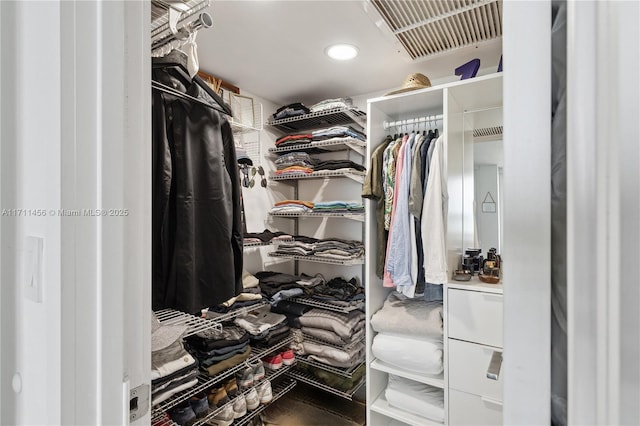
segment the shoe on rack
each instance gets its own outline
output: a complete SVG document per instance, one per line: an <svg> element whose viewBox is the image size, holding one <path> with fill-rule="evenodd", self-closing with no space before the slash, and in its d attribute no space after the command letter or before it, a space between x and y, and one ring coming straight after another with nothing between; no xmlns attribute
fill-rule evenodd
<svg viewBox="0 0 640 426"><path fill-rule="evenodd" d="M206 424L213 426L232 426L234 419L234 411L232 405L228 404L223 407L217 414L212 417L214 418L209 419Z"/></svg>
<svg viewBox="0 0 640 426"><path fill-rule="evenodd" d="M195 414L198 419L204 417L208 414L209 410L208 398L204 393L200 393L193 396L189 399L189 403Z"/></svg>
<svg viewBox="0 0 640 426"><path fill-rule="evenodd" d="M280 354L281 355L283 364L287 366L293 365L295 362L295 355L293 350L292 349L288 349Z"/></svg>
<svg viewBox="0 0 640 426"><path fill-rule="evenodd" d="M242 390L247 389L252 386L254 381L253 374L253 368L247 365L247 366L243 368L236 373L236 382L238 387Z"/></svg>
<svg viewBox="0 0 640 426"><path fill-rule="evenodd" d="M254 385L260 380L262 380L265 376L265 371L262 360L257 360L255 364L249 364L253 369L253 377Z"/></svg>
<svg viewBox="0 0 640 426"><path fill-rule="evenodd" d="M257 392L260 398L260 403L263 404L267 404L272 401L273 397L271 384L269 380L266 380L260 384L257 388Z"/></svg>
<svg viewBox="0 0 640 426"><path fill-rule="evenodd" d="M237 382L235 378L232 378L232 379L225 383L224 387L227 394L230 399L233 399L237 397L238 393L238 389Z"/></svg>
<svg viewBox="0 0 640 426"><path fill-rule="evenodd" d="M282 367L283 363L282 355L278 354L274 354L276 355L272 355L262 358L262 360L264 367L269 369L272 370L276 370Z"/></svg>
<svg viewBox="0 0 640 426"><path fill-rule="evenodd" d="M245 397L243 394L240 394L234 401L233 403L234 419L237 419L246 415L247 413L247 405Z"/></svg>
<svg viewBox="0 0 640 426"><path fill-rule="evenodd" d="M176 423L181 426L192 426L196 419L196 415L188 401L177 406L171 410L170 414L170 418Z"/></svg>
<svg viewBox="0 0 640 426"><path fill-rule="evenodd" d="M251 388L251 389L245 396L247 408L250 412L256 409L260 404L260 399L258 394L255 388Z"/></svg>
<svg viewBox="0 0 640 426"><path fill-rule="evenodd" d="M220 387L211 389L208 398L209 406L213 409L218 408L229 402L229 399L224 387L225 386Z"/></svg>

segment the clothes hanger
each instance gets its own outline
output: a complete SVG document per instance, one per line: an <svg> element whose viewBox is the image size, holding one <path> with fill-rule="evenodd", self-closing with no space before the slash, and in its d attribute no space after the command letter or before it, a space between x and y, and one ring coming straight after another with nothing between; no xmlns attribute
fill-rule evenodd
<svg viewBox="0 0 640 426"><path fill-rule="evenodd" d="M201 99L195 98L187 94L183 93L161 83L152 80L152 88L163 91L178 97L194 102L198 103L213 109L225 115L232 116L232 111L224 102L222 98L216 93L197 75L191 78L184 64L173 58L171 54L159 60L153 61L152 68L171 68L176 71L185 84L195 83L211 98L211 102L207 102Z"/></svg>

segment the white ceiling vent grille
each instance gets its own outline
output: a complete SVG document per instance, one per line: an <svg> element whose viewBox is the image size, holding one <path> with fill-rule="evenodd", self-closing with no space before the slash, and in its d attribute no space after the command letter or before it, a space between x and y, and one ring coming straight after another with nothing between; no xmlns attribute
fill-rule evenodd
<svg viewBox="0 0 640 426"><path fill-rule="evenodd" d="M478 128L473 130L473 136L476 137L480 137L501 136L503 133L503 126L493 126L495 127Z"/></svg>
<svg viewBox="0 0 640 426"><path fill-rule="evenodd" d="M370 0L384 19L397 39L405 48L413 60L419 59L467 46L494 39L502 36L502 0L392 0Z"/></svg>

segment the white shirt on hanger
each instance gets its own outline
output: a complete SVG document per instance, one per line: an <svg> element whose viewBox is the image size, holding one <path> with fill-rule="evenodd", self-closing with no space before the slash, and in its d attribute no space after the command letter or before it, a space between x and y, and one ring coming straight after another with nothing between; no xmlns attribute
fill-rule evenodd
<svg viewBox="0 0 640 426"><path fill-rule="evenodd" d="M423 211L421 219L421 230L423 243L425 282L432 284L442 284L448 281L446 238L448 203L447 176L447 143L444 135L437 139L430 165L427 185L423 202Z"/></svg>

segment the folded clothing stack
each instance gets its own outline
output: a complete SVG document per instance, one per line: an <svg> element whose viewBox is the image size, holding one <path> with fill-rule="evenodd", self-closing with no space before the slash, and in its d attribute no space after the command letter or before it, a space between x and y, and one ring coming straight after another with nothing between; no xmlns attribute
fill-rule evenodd
<svg viewBox="0 0 640 426"><path fill-rule="evenodd" d="M312 141L313 134L308 133L304 133L302 134L298 134L286 135L279 138L275 141L276 148L277 147L297 146L299 145L302 147L306 145L308 146Z"/></svg>
<svg viewBox="0 0 640 426"><path fill-rule="evenodd" d="M364 172L367 169L363 166L350 160L316 160L314 164L313 171L332 170L340 170L353 169Z"/></svg>
<svg viewBox="0 0 640 426"><path fill-rule="evenodd" d="M359 285L355 276L348 281L341 277L335 277L327 282L313 287L312 298L319 300L325 300L329 301L334 300L346 301L359 300L364 300L364 288Z"/></svg>
<svg viewBox="0 0 640 426"><path fill-rule="evenodd" d="M271 306L264 306L235 319L234 323L248 333L251 341L254 346L266 347L271 346L285 339L289 334L289 328L286 322L286 316L278 313L271 312Z"/></svg>
<svg viewBox="0 0 640 426"><path fill-rule="evenodd" d="M304 256L315 256L340 260L350 260L362 257L364 254L364 246L362 242L350 240L343 240L335 238L317 239L311 237L299 236L294 236L294 242L285 242L277 246L276 253L282 254Z"/></svg>
<svg viewBox="0 0 640 426"><path fill-rule="evenodd" d="M278 170L284 169L288 167L295 166L313 168L316 162L310 157L308 153L304 152L300 152L296 151L285 154L277 158L274 163L276 164Z"/></svg>
<svg viewBox="0 0 640 426"><path fill-rule="evenodd" d="M336 259L339 260L347 260L359 258L364 255L364 246L362 242L350 240L343 240L335 238L318 240L315 244L315 250L314 255L319 257Z"/></svg>
<svg viewBox="0 0 640 426"><path fill-rule="evenodd" d="M366 141L366 135L362 133L351 127L339 126L329 127L331 128L320 129L312 131L311 136L312 141L319 141L328 140L336 138L342 138L351 137L362 141Z"/></svg>
<svg viewBox="0 0 640 426"><path fill-rule="evenodd" d="M251 350L249 343L249 335L246 331L239 327L233 326L225 326L220 329L209 329L199 332L194 335L190 336L186 339L192 354L199 360L201 369L205 370L211 377L244 361L250 356Z"/></svg>
<svg viewBox="0 0 640 426"><path fill-rule="evenodd" d="M401 369L422 374L437 375L443 372L443 352L442 348L443 328L443 310L441 302L427 302L422 299L411 299L397 292L390 292L381 308L372 317L370 323L373 329L377 334L373 337L372 353L380 360ZM412 356L413 352L422 354L419 359Z"/></svg>
<svg viewBox="0 0 640 426"><path fill-rule="evenodd" d="M182 336L188 328L183 325L162 325L153 314L152 319L152 369L151 373L152 385L152 405L159 404L172 396L176 393L196 386L199 362L186 351L182 342Z"/></svg>
<svg viewBox="0 0 640 426"><path fill-rule="evenodd" d="M390 374L385 392L385 397L389 405L402 410L425 418L440 423L444 423L444 393L443 389L436 388L428 385Z"/></svg>
<svg viewBox="0 0 640 426"><path fill-rule="evenodd" d="M429 339L442 340L443 332L443 307L442 302L428 302L420 298L409 298L396 291L389 293L382 307L378 311L374 313L370 321L373 330L379 333L391 334L424 339Z"/></svg>
<svg viewBox="0 0 640 426"><path fill-rule="evenodd" d="M313 212L322 213L364 213L364 206L362 203L342 201L329 201L327 202L318 202L313 205Z"/></svg>
<svg viewBox="0 0 640 426"><path fill-rule="evenodd" d="M319 102L309 108L311 112L318 112L325 111L330 109L339 108L352 108L353 104L352 98L343 98L327 99Z"/></svg>
<svg viewBox="0 0 640 426"><path fill-rule="evenodd" d="M272 116L274 120L277 120L285 118L298 116L310 113L310 109L301 103L297 102L280 107L276 111Z"/></svg>
<svg viewBox="0 0 640 426"><path fill-rule="evenodd" d="M209 319L217 319L235 309L257 305L262 303L262 297L258 279L243 269L242 278L243 289L241 293L233 297L217 306L209 307L206 316ZM286 237L291 238L291 237L285 234L281 237ZM279 237L274 237L274 239L281 238Z"/></svg>
<svg viewBox="0 0 640 426"><path fill-rule="evenodd" d="M336 367L350 369L363 362L365 357L365 346L363 342L357 342L347 348L340 349L336 347L308 340L304 340L301 346L297 348L298 355L308 355L308 358L326 364Z"/></svg>
<svg viewBox="0 0 640 426"><path fill-rule="evenodd" d="M277 241L282 240L289 240L292 238L291 235L279 231L275 232L266 229L260 233L251 233L245 232L243 236L245 243L264 243ZM313 205L310 206L313 208Z"/></svg>
<svg viewBox="0 0 640 426"><path fill-rule="evenodd" d="M299 319L300 316L312 309L312 307L288 300L281 300L272 306L272 312L280 313L286 316L288 325L291 327L299 329L301 326Z"/></svg>
<svg viewBox="0 0 640 426"><path fill-rule="evenodd" d="M314 172L314 168L305 166L291 166L276 170L275 175L278 176L290 176L305 175L309 175Z"/></svg>
<svg viewBox="0 0 640 426"><path fill-rule="evenodd" d="M299 319L303 335L311 336L328 343L324 344L306 339L293 346L299 355L308 355L309 359L337 367L344 368L352 368L364 361L365 353L365 346L362 340L365 327L365 316L363 312L357 310L346 314L322 309L314 308L303 314ZM340 350L337 346L343 346Z"/></svg>
<svg viewBox="0 0 640 426"><path fill-rule="evenodd" d="M292 152L281 156L275 161L277 168L276 173L275 171L276 176L283 176L294 174L309 174L313 173L315 165L315 161L310 157L308 153L302 152Z"/></svg>
<svg viewBox="0 0 640 426"><path fill-rule="evenodd" d="M276 213L305 213L312 212L314 208L314 203L306 201L296 200L283 200L275 203L273 209L272 207L271 212Z"/></svg>

